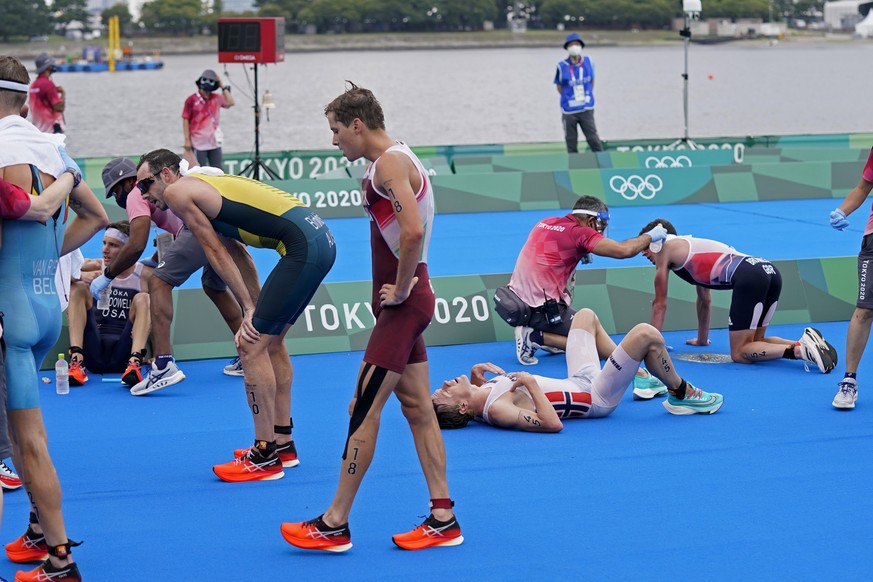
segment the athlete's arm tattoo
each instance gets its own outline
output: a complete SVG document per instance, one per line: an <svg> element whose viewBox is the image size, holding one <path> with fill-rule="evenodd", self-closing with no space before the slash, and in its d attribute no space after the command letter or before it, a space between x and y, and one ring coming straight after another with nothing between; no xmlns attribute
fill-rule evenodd
<svg viewBox="0 0 873 582"><path fill-rule="evenodd" d="M532 425L537 427L541 427L542 425L541 421L537 418L536 418L531 415L527 414L522 416L523 420L528 423Z"/></svg>

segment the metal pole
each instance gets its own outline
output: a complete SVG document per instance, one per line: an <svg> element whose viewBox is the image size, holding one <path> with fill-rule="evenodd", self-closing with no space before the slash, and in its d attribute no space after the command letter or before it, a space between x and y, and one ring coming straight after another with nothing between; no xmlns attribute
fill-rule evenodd
<svg viewBox="0 0 873 582"><path fill-rule="evenodd" d="M255 180L260 180L260 143L259 129L260 111L258 80L258 64L254 64L254 93L255 97L254 101L255 123L255 154L253 164L253 173L252 175ZM686 134L687 132L687 121L686 123Z"/></svg>
<svg viewBox="0 0 873 582"><path fill-rule="evenodd" d="M683 78L684 82L683 93L684 121L684 140L687 144L689 140L689 110L688 106L689 98L688 82L689 84L688 63L688 57L690 41L690 21L686 12L685 21L685 26L688 31L684 39L684 71Z"/></svg>

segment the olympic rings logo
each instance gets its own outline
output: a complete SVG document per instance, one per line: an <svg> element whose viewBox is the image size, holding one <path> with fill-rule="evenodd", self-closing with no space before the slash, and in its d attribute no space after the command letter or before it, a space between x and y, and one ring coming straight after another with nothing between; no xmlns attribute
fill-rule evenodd
<svg viewBox="0 0 873 582"><path fill-rule="evenodd" d="M645 160L645 168L675 168L690 167L693 165L690 158L684 155L680 155L676 157L669 156L657 157L653 156L649 157Z"/></svg>
<svg viewBox="0 0 873 582"><path fill-rule="evenodd" d="M650 174L645 177L634 175L627 177L616 175L611 178L609 184L612 190L628 200L634 200L638 197L647 200L651 200L663 187L663 181L659 176Z"/></svg>

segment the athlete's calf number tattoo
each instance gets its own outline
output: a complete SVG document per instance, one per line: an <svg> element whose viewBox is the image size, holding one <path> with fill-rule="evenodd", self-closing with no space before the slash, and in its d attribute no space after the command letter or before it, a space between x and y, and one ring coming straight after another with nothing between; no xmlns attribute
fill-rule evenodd
<svg viewBox="0 0 873 582"><path fill-rule="evenodd" d="M347 471L349 475L356 475L356 461L359 449L356 447L352 449L354 451L353 455L353 459L349 463Z"/></svg>
<svg viewBox="0 0 873 582"><path fill-rule="evenodd" d="M259 414L259 406L257 405L254 391L250 391L252 403L251 407L252 411L255 415Z"/></svg>

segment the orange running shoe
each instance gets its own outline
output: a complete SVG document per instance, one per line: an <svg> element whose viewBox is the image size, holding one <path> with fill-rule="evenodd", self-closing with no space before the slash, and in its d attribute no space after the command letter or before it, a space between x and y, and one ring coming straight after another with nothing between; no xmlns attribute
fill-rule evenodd
<svg viewBox="0 0 873 582"><path fill-rule="evenodd" d="M323 514L314 519L300 523L282 523L280 529L283 538L290 544L301 549L320 550L334 552L344 552L352 547L348 523L335 527L327 526L323 520Z"/></svg>
<svg viewBox="0 0 873 582"><path fill-rule="evenodd" d="M75 360L70 361L69 374L69 383L73 386L80 386L86 383L88 379L85 369L81 361Z"/></svg>
<svg viewBox="0 0 873 582"><path fill-rule="evenodd" d="M132 387L142 381L141 367L142 365L140 361L136 360L129 363L121 378L122 382Z"/></svg>
<svg viewBox="0 0 873 582"><path fill-rule="evenodd" d="M82 582L82 578L77 567L76 563L72 562L63 566L57 567L52 564L48 558L43 563L33 570L27 572L21 571L17 572L15 576L15 582Z"/></svg>
<svg viewBox="0 0 873 582"><path fill-rule="evenodd" d="M7 557L12 561L19 563L35 562L44 560L48 558L48 548L43 534L35 532L29 524L27 531L17 539L5 545Z"/></svg>
<svg viewBox="0 0 873 582"><path fill-rule="evenodd" d="M260 450L252 448L244 455L230 462L214 466L213 470L220 479L227 482L241 482L265 480L275 480L284 477L283 466L277 454L271 457L264 457Z"/></svg>
<svg viewBox="0 0 873 582"><path fill-rule="evenodd" d="M293 440L283 444L277 444L276 451L281 461L284 468L290 468L299 465L299 461L295 445ZM239 458L247 454L251 447L244 449L234 449L234 457Z"/></svg>
<svg viewBox="0 0 873 582"><path fill-rule="evenodd" d="M431 514L422 524L410 532L393 536L392 540L398 546L407 550L416 550L434 547L460 545L464 540L458 523L454 515L449 521L443 522L438 520Z"/></svg>

